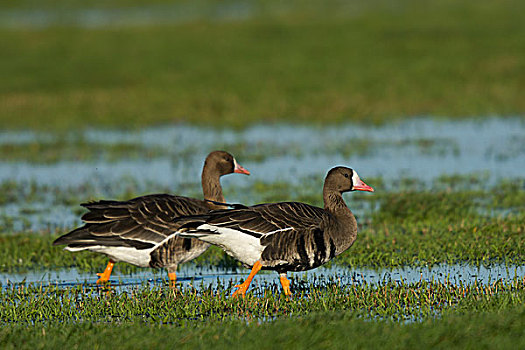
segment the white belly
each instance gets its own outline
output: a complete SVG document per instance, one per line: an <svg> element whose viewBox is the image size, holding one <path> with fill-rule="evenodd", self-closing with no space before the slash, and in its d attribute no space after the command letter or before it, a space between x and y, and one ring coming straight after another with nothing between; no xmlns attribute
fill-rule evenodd
<svg viewBox="0 0 525 350"><path fill-rule="evenodd" d="M154 248L143 250L139 250L134 248L128 247L117 247L95 246L91 246L87 248L72 248L66 247L65 250L72 251L88 250L93 252L102 253L108 256L115 261L121 261L129 263L136 266L143 267L148 267L151 259L150 254Z"/></svg>
<svg viewBox="0 0 525 350"><path fill-rule="evenodd" d="M206 242L216 245L223 249L226 253L245 264L251 266L255 264L255 262L261 259L261 254L265 247L260 244L260 239L239 231L232 229L213 226L207 224L203 224L196 229L200 229L219 233L206 234L202 231L194 235L190 233L188 236L194 237Z"/></svg>

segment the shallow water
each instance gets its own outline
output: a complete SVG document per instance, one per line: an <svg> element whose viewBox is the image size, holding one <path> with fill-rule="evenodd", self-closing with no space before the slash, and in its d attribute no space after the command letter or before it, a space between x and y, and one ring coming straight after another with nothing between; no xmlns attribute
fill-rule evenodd
<svg viewBox="0 0 525 350"><path fill-rule="evenodd" d="M242 164L252 172L251 176L228 175L222 179L227 201L251 204L260 202L262 193L253 193L253 182L276 183L313 187L318 183L320 193L323 176L329 168L338 165L348 165L355 168L364 180L373 177L380 177L385 185L383 191L402 189L407 178L416 179L424 189L442 176L471 175L482 179L484 186L493 186L503 179L525 177L525 123L522 118L491 118L479 120L448 120L420 118L378 126L365 126L356 124L322 127L314 126L260 125L241 130L223 129L219 130L182 125L173 125L134 131L89 130L82 133L76 132L62 136L66 143L57 152L67 148L67 143L83 138L86 149L91 144L135 146L147 150L153 147L161 151L150 156L127 157L125 152L110 156L110 150L94 155L92 159L84 161L71 160L66 154L55 162L38 163L22 160L0 161L0 184L12 182L22 191L32 186L37 186L36 194L26 200L17 195L11 204L0 207L0 226L14 231L63 229L79 223L78 215L72 211L76 206L65 207L64 203L78 203L91 199L115 198L130 191L141 194L167 191L183 195L198 195L200 191L200 174L204 157L213 149L230 150ZM24 145L35 140L42 143L50 143L55 137L51 134L5 131L0 133L0 144Z"/></svg>
<svg viewBox="0 0 525 350"><path fill-rule="evenodd" d="M399 283L415 283L421 281L447 282L453 285L462 284L466 285L475 283L488 284L497 280L510 281L516 278L525 278L525 266L506 265L476 266L465 264L448 265L444 264L431 267L403 267L388 269L354 268L333 267L327 268L321 267L307 272L289 273L288 277L292 280L292 285L305 281L313 282L316 286L335 280L342 284L375 284L391 281ZM98 277L93 273L81 273L74 269L55 271L33 271L22 274L0 274L0 284L5 287L9 285L24 283L49 284L67 287L79 284L94 285ZM243 281L248 275L249 271L244 269L236 271L227 270L216 268L201 268L188 264L179 270L177 274L179 284L184 287L192 286L198 289L212 287L234 285ZM115 271L110 280L112 285L119 291L125 291L131 288L145 284L154 285L163 285L167 283L167 275L163 271L145 269L133 274L121 274ZM278 284L278 276L275 272L261 271L253 280L252 287L265 287L272 284Z"/></svg>
<svg viewBox="0 0 525 350"><path fill-rule="evenodd" d="M119 161L61 161L50 164L37 164L20 161L0 162L0 181L14 180L21 181L32 180L40 184L71 186L78 185L89 181L113 183L125 176L134 177L140 183L152 182L167 186L182 182L194 182L201 169L203 160L207 153L215 148L240 149L246 159L238 159L253 172L250 178L241 177L235 178L235 182L244 185L255 180L270 182L278 181L296 183L307 177L324 175L330 167L342 164L349 165L360 171L363 177L378 176L394 180L404 177L416 178L427 182L446 174L461 174L488 173L492 182L502 178L522 177L525 172L525 124L522 119L513 118L483 120L446 121L431 119L416 119L375 127L367 127L351 124L334 127L320 127L279 125L269 126L255 126L242 131L205 129L181 125L175 125L135 132L92 130L84 132L85 141L108 144L123 143L162 147L171 156L148 159L123 159ZM16 132L2 132L0 136L0 143L19 142L29 139L26 132L21 132L18 140Z"/></svg>
<svg viewBox="0 0 525 350"><path fill-rule="evenodd" d="M170 4L153 4L145 6L127 6L116 8L85 6L85 8L50 8L14 9L5 9L0 12L0 26L10 28L25 28L38 29L53 26L74 26L90 28L140 26L184 23L198 20L223 21L241 20L253 17L257 13L253 1L227 1L216 3L211 3L203 1L194 1Z"/></svg>

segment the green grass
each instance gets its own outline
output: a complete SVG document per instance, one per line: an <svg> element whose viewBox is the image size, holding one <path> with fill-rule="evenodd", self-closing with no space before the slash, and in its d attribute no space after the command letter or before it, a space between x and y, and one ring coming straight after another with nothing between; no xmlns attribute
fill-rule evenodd
<svg viewBox="0 0 525 350"><path fill-rule="evenodd" d="M66 289L36 286L9 288L1 292L0 319L3 324L0 333L0 343L3 348L51 347L66 343L70 347L87 348L111 346L115 348L174 347L205 347L212 343L219 348L254 345L264 348L275 348L276 344L293 348L313 347L318 348L376 348L380 345L400 348L428 346L444 348L448 347L493 348L520 347L525 341L523 330L525 293L523 281L516 280L507 284L498 281L486 286L479 285L461 286L424 282L409 284L389 283L377 286L327 284L323 287L312 289L289 300L282 296L267 293L263 297L236 299L226 297L223 288L196 293L189 289L178 294L166 288L143 288L122 294L87 289L80 286ZM392 322L396 319L421 320L415 323Z"/></svg>
<svg viewBox="0 0 525 350"><path fill-rule="evenodd" d="M244 348L273 349L277 347L291 349L377 349L381 348L398 349L419 349L423 348L444 349L514 349L523 347L525 343L523 328L525 313L523 307L501 311L456 315L437 320L429 320L420 324L404 324L385 322L371 322L353 317L352 313L342 312L319 313L292 321L284 320L260 324L255 323L247 324L241 322L227 323L212 323L205 326L194 325L182 328L170 325L148 325L126 324L109 327L103 324L84 324L43 326L7 326L0 329L0 344L7 349L23 348L32 349L70 347L82 349L105 348L120 349L167 348L206 349L212 344L216 349L230 349L235 346Z"/></svg>
<svg viewBox="0 0 525 350"><path fill-rule="evenodd" d="M523 307L491 312L478 312L470 314L460 314L413 324L403 324L387 322L372 322L358 318L347 312L336 312L316 313L309 316L293 320L285 319L262 324L237 322L225 323L209 323L205 325L194 324L183 327L168 325L122 324L109 327L105 324L94 324L90 323L46 326L4 326L0 331L0 344L6 349L35 349L68 347L82 349L104 348L121 349L140 349L149 348L170 349L174 348L195 349L208 349L211 343L216 349L229 349L233 347L265 349L285 348L290 349L377 349L381 348L398 349L419 349L423 348L444 349L515 349L525 346L525 336L523 332L523 324L525 320L525 311Z"/></svg>
<svg viewBox="0 0 525 350"><path fill-rule="evenodd" d="M371 322L354 317L351 313L345 312L316 313L293 321L286 319L262 324L237 322L225 323L194 324L186 327L167 325L123 324L109 327L105 324L75 324L46 326L4 326L0 331L0 345L6 349L76 348L81 349L108 348L117 349L140 349L149 348L170 349L174 348L195 349L207 349L211 344L218 349L230 349L234 347L266 349L284 348L291 349L377 349L381 348L398 349L419 349L423 348L444 349L515 349L525 346L525 336L523 332L523 324L525 320L525 311L523 307L498 311L448 316L441 319L412 324L403 324L387 322Z"/></svg>
<svg viewBox="0 0 525 350"><path fill-rule="evenodd" d="M141 147L140 145L129 143L121 143L111 144L87 142L80 137L72 142L64 140L55 140L51 142L45 142L37 141L21 144L10 144L8 143L0 145L0 153L4 155L3 161L18 161L22 160L34 163L53 163L59 161L78 161L101 160L112 161L124 159L147 159L166 155L166 152L158 147Z"/></svg>
<svg viewBox="0 0 525 350"><path fill-rule="evenodd" d="M175 324L183 325L189 321L233 321L237 320L256 321L275 318L304 316L314 312L347 311L370 320L377 319L403 321L419 321L443 314L473 311L492 311L513 306L521 306L525 300L524 280L517 278L507 281L498 280L486 285L476 282L465 284L420 281L413 283L390 281L377 284L359 283L344 284L335 277L323 278L318 277L314 280L303 279L290 300L282 294L277 283L251 288L245 299L230 297L234 285L204 286L189 287L173 290L164 285L154 286L145 285L131 288L124 292L117 292L112 289L80 285L72 287L32 284L7 285L0 293L0 322L4 324L15 323L42 323L100 322L119 323L133 322Z"/></svg>
<svg viewBox="0 0 525 350"><path fill-rule="evenodd" d="M520 93L525 87L525 67L522 58L525 53L525 24L521 17L525 9L522 1L420 1L404 0L393 5L385 1L360 2L347 6L337 2L290 3L286 11L272 10L280 4L271 2L267 11L260 3L261 13L247 19L228 21L199 20L169 25L106 28L54 27L39 29L0 29L0 44L3 53L0 57L0 123L3 128L62 130L97 126L110 127L135 127L174 122L185 122L218 126L244 126L252 123L277 121L326 123L347 121L382 122L392 118L417 115L452 116L505 115L524 114L525 102ZM74 8L86 6L77 2L67 5L61 0L38 6L53 8L54 4ZM124 2L115 1L106 6L113 7L124 6Z"/></svg>

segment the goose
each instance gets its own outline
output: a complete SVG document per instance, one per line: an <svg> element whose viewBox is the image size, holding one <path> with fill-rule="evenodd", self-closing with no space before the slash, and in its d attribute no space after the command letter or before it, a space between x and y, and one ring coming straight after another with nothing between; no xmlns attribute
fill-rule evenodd
<svg viewBox="0 0 525 350"><path fill-rule="evenodd" d="M108 282L115 262L122 261L141 267L166 268L171 286L175 286L177 265L198 257L209 248L209 243L195 239L173 236L169 223L178 217L206 213L214 209L226 208L220 180L221 176L233 173L250 175L250 172L240 165L232 155L224 151L214 151L209 154L204 163L201 178L204 200L166 194L154 194L142 196L126 201L101 200L96 202L83 203L80 205L90 210L81 217L85 225L70 232L56 239L52 245L66 245L65 250L73 252L87 250L107 255L110 259L103 273L98 273L98 284Z"/></svg>
<svg viewBox="0 0 525 350"><path fill-rule="evenodd" d="M357 236L357 223L354 216L343 200L342 193L350 191L367 191L374 192L373 188L363 182L355 170L341 166L330 169L325 179L323 189L324 209L299 202L286 202L262 204L244 208L228 210L215 210L206 214L180 218L173 223L178 226L174 231L181 237L197 238L207 243L217 245L252 271L243 283L235 286L237 290L233 293L233 297L240 295L244 296L253 278L261 269L274 270L279 273L281 285L286 296L291 296L290 283L287 277L287 271L301 271L313 269L326 263L352 246Z"/></svg>

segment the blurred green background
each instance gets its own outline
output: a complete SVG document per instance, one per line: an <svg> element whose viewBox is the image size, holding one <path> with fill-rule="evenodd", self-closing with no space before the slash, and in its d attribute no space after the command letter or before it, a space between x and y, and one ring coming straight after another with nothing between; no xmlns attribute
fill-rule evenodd
<svg viewBox="0 0 525 350"><path fill-rule="evenodd" d="M266 122L334 123L348 121L379 123L395 118L419 116L455 117L523 115L525 110L525 20L525 2L516 0L442 1L417 0L293 1L169 1L116 0L94 1L22 1L1 1L0 18L0 124L4 129L62 130L99 126L103 127L132 128L175 122L234 127Z"/></svg>

